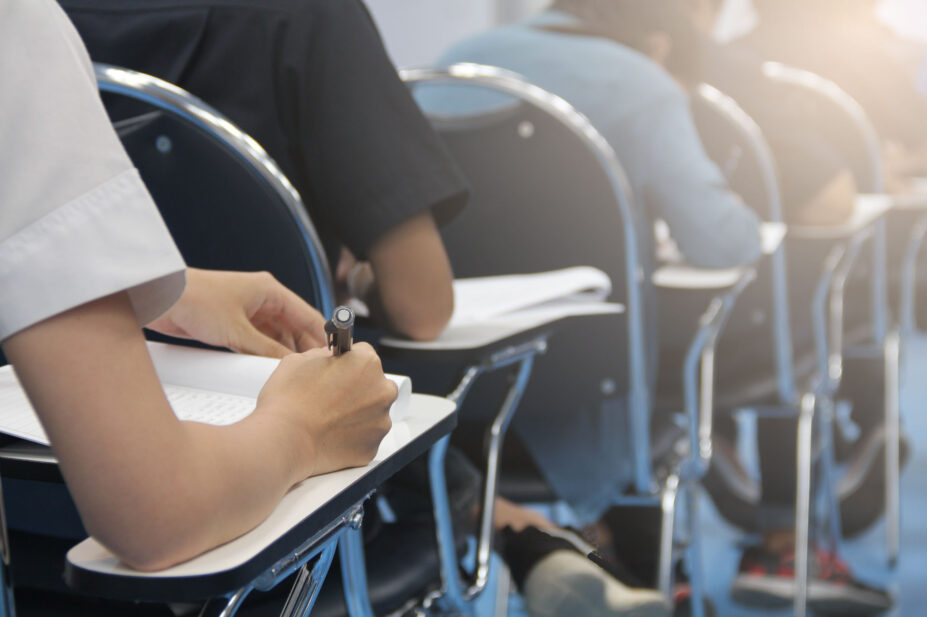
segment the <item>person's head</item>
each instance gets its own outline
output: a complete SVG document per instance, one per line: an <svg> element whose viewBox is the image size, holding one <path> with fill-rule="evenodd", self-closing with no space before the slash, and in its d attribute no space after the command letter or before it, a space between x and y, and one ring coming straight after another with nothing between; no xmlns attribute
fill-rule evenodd
<svg viewBox="0 0 927 617"><path fill-rule="evenodd" d="M693 8L693 0L553 0L551 8L567 13L579 19L588 33L609 38L643 53L662 65L679 80L687 84L693 84L699 77L699 43Z"/></svg>

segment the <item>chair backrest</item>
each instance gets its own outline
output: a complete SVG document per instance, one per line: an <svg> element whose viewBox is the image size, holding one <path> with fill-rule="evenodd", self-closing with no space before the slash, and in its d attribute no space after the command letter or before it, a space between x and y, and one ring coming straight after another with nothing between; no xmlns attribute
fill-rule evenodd
<svg viewBox="0 0 927 617"><path fill-rule="evenodd" d="M763 63L762 69L766 79L777 89L775 106L789 108L789 116L802 119L803 124L813 130L838 149L854 176L860 192L875 193L884 193L884 177L880 141L874 127L859 103L833 82L811 72L772 62ZM760 126L764 126L762 116L754 115Z"/></svg>
<svg viewBox="0 0 927 617"><path fill-rule="evenodd" d="M745 289L738 301L721 339L717 359L718 396L724 399L725 386L743 386L743 380L738 378L747 370L752 375L775 373L779 398L783 401L793 401L797 398L792 352L792 338L784 246L769 260L764 260L758 272L759 281ZM722 170L729 184L757 214L763 221L782 222L782 208L777 169L773 154L758 125L734 100L710 85L700 84L692 98L692 110L700 136L708 154Z"/></svg>
<svg viewBox="0 0 927 617"><path fill-rule="evenodd" d="M567 369L563 364L572 364L576 372L584 372L596 395L601 397L599 384L610 383L613 389L629 392L632 410L630 416L636 482L639 488L650 487L649 436L649 402L638 237L627 180L611 147L583 116L562 99L524 81L520 76L499 68L460 63L444 69L412 69L401 71L401 77L411 86L427 89L433 85L490 92L509 102L502 106L473 114L430 115L430 119L471 184L471 203L442 233L456 276L465 277L541 271L577 265L593 265L607 272L613 281L612 301L625 303L627 324L607 358L601 363L567 352L565 359L562 346L536 365L530 389L565 390L560 383L544 383ZM545 364L558 372L545 377ZM570 387L573 396L583 396L579 388ZM529 406L532 394L529 389L523 406Z"/></svg>
<svg viewBox="0 0 927 617"><path fill-rule="evenodd" d="M789 107L789 116L802 119L803 125L808 127L834 147L854 175L858 191L864 193L884 193L884 168L880 138L861 105L837 85L825 78L810 72L774 62L765 62L762 68L764 75L780 91L776 96L777 105ZM854 302L849 304L847 322L849 329L871 328L872 339L880 342L886 334L888 318L888 304L885 225L884 220L876 223L877 231L873 238L871 268L857 268L855 279L857 289L869 285L870 303Z"/></svg>
<svg viewBox="0 0 927 617"><path fill-rule="evenodd" d="M183 90L152 76L101 64L95 66L100 90L143 104L134 106L146 113L116 123L122 142L145 182L188 265L213 269L254 271L265 270L328 315L334 305L330 270L324 250L297 192L261 146L215 110Z"/></svg>

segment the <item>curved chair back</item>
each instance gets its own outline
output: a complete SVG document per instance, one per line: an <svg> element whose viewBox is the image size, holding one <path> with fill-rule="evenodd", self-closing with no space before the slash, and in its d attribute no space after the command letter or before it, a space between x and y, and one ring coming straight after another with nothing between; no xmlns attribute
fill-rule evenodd
<svg viewBox="0 0 927 617"><path fill-rule="evenodd" d="M834 83L814 73L774 62L766 62L763 66L763 73L780 91L777 104L791 107L795 110L792 116L804 118L808 126L826 138L829 143L836 145L853 173L860 191L870 193L884 193L884 177L880 141L874 127L859 103Z"/></svg>
<svg viewBox="0 0 927 617"><path fill-rule="evenodd" d="M778 104L790 107L790 116L803 118L804 124L821 136L839 152L854 176L860 193L884 193L884 167L880 140L872 123L859 103L833 82L814 73L774 62L765 62L762 69L767 79L779 89ZM888 329L888 312L886 262L886 233L884 220L877 222L872 245L872 267L868 272L871 298L869 315L848 316L851 326L863 321L871 326L873 339L880 344Z"/></svg>
<svg viewBox="0 0 927 617"><path fill-rule="evenodd" d="M476 111L437 115L424 109L471 184L471 203L442 233L456 276L465 277L541 271L577 265L593 265L607 272L613 281L613 301L625 303L627 327L605 361L582 357L582 344L577 345L577 354L563 354L564 347L557 343L558 355L539 359L524 405L529 409L533 388L546 392L545 403L567 395L581 398L583 389L571 386L570 393L555 394L561 383L586 383L597 397L626 389L631 399L630 428L637 488L648 491L651 485L649 450L649 392L644 343L644 311L641 290L637 224L632 211L629 184L612 148L583 115L559 97L530 84L514 73L493 67L459 63L444 69L412 69L400 71L402 79L425 94L433 84L466 92L488 93L503 103ZM569 369L579 381L552 381ZM544 373L553 361L553 371L545 378Z"/></svg>
<svg viewBox="0 0 927 617"><path fill-rule="evenodd" d="M719 344L717 355L718 396L723 400L729 386L743 386L743 369L747 367L750 376L775 374L779 401L791 402L797 399L793 361L785 254L784 245L768 260L764 260L758 272L759 282L746 288L738 301ZM729 184L763 220L773 222L783 221L778 174L774 157L758 125L734 100L710 85L700 84L692 99L692 109L700 136L708 154L722 170ZM755 351L768 349L770 353Z"/></svg>
<svg viewBox="0 0 927 617"><path fill-rule="evenodd" d="M259 144L212 108L184 90L149 75L97 63L95 67L100 90L139 102L146 113L115 123L123 143L146 184L185 259L189 266L224 270L267 271L327 315L334 304L330 270L326 255L297 191Z"/></svg>

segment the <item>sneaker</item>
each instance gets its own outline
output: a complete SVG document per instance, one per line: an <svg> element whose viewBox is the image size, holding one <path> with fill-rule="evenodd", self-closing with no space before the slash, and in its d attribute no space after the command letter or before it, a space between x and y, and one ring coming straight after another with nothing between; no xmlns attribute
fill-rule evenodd
<svg viewBox="0 0 927 617"><path fill-rule="evenodd" d="M864 584L854 579L847 565L836 554L814 550L808 589L808 606L817 615L830 615L847 617L876 615L888 610L893 606L893 601L888 591ZM792 552L774 554L760 547L751 547L746 550L741 560L738 574L732 586L732 596L736 602L744 605L767 608L777 608L791 605L795 592L794 569L794 556Z"/></svg>
<svg viewBox="0 0 927 617"><path fill-rule="evenodd" d="M629 574L604 562L580 535L570 530L529 527L519 532L506 528L502 533L502 554L511 571L512 577L522 592L531 617L552 617L566 615L582 615L588 617L602 617L618 615L630 617L671 617L670 603L656 590L636 588L622 581Z"/></svg>

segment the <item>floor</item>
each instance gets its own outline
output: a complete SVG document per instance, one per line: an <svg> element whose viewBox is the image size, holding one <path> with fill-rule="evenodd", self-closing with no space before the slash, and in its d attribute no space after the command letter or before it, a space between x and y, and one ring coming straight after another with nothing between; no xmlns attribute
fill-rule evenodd
<svg viewBox="0 0 927 617"><path fill-rule="evenodd" d="M870 582L888 586L895 594L897 606L889 615L896 617L919 617L927 614L927 509L927 414L922 413L927 397L927 361L927 335L919 335L907 341L902 387L902 418L913 445L913 456L902 476L902 551L900 561L895 571L887 568L884 521L861 537L841 544L841 551L859 578ZM776 617L788 615L790 611L765 611L749 610L732 602L729 596L729 585L737 566L739 554L737 544L741 537L736 530L722 521L707 501L702 512L707 547L704 558L706 571L713 574L709 577L709 592L721 617L750 617L759 616Z"/></svg>
<svg viewBox="0 0 927 617"><path fill-rule="evenodd" d="M927 354L927 334L920 334L906 342L902 382L902 418L913 447L913 455L902 476L902 554L894 571L887 566L884 522L880 522L860 538L843 542L840 549L858 577L871 583L887 586L896 597L896 607L887 617L927 617L927 415L924 411L927 402ZM702 522L705 536L704 566L708 576L708 591L720 617L786 617L791 610L754 610L735 604L729 596L729 586L736 570L740 553L738 545L743 539L742 534L719 517L709 500L705 499L702 506ZM527 617L519 598L513 596L509 603L509 616Z"/></svg>

